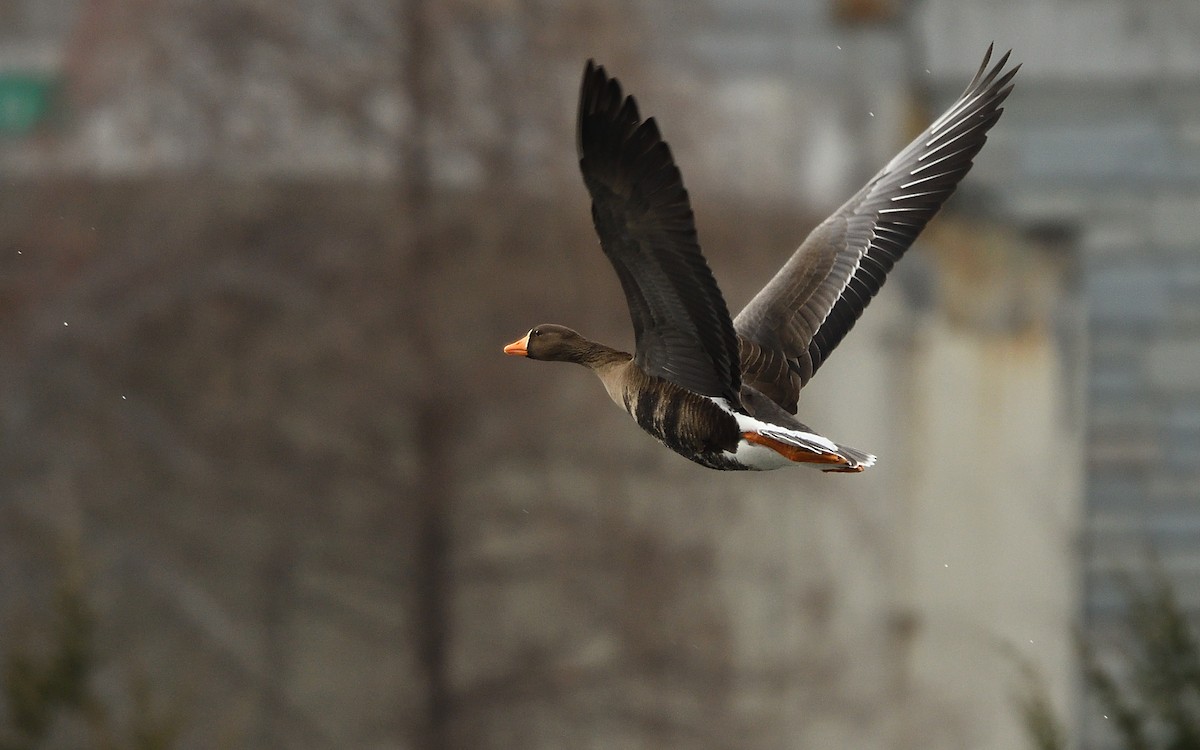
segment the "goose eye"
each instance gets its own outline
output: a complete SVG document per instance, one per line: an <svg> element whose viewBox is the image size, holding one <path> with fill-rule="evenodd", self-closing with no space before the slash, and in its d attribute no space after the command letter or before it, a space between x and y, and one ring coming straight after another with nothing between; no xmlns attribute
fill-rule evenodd
<svg viewBox="0 0 1200 750"><path fill-rule="evenodd" d="M536 328L531 331L530 335L534 337L540 336L542 332L538 329Z"/></svg>

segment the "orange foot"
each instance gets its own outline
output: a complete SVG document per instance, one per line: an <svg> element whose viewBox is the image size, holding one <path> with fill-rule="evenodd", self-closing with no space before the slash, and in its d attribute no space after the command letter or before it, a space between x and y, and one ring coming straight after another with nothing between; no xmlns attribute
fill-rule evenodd
<svg viewBox="0 0 1200 750"><path fill-rule="evenodd" d="M815 452L796 446L753 432L743 432L742 437L748 442L758 444L770 448L791 461L799 463L836 464L846 467L847 463L843 457L837 454L828 452ZM855 469L845 468L826 469L825 471L862 471L861 467Z"/></svg>

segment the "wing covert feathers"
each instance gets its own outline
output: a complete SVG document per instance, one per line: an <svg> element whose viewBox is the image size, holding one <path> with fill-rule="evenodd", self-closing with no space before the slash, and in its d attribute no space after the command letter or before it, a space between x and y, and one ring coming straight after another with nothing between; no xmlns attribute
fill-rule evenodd
<svg viewBox="0 0 1200 750"><path fill-rule="evenodd" d="M800 391L849 331L885 281L887 275L972 166L972 160L986 142L986 134L1000 116L1019 65L1005 70L1010 52L989 68L992 52L990 45L980 68L959 98L836 212L816 228L781 269L734 320L744 358L749 354L742 378L791 413L796 411Z"/></svg>
<svg viewBox="0 0 1200 750"><path fill-rule="evenodd" d="M699 247L689 200L679 171L653 117L642 121L633 96L623 96L620 84L589 60L583 76L577 126L577 146L583 178L592 198L593 219L603 250L613 266L626 297L634 329L636 345L635 361L649 374L661 377L700 394L726 398L736 403L740 385L738 346L728 309Z"/></svg>

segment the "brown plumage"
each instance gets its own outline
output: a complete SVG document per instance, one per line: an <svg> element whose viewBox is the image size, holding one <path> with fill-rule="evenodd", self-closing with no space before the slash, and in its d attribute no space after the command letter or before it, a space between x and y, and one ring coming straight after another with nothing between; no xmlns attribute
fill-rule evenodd
<svg viewBox="0 0 1200 750"><path fill-rule="evenodd" d="M679 172L653 118L642 120L633 96L623 96L620 84L589 60L581 87L576 142L584 181L591 195L594 225L625 294L636 338L633 356L592 341L561 325L543 324L505 348L505 353L585 365L599 376L613 400L628 411L645 431L688 459L717 469L769 469L793 463L814 463L834 471L860 471L874 463L874 456L830 442L795 419L800 391L853 326L892 268L965 174L999 116L1019 66L1005 70L1008 53L989 69L990 46L977 73L958 100L828 219L814 229L783 267L733 320L700 249L688 197Z"/></svg>

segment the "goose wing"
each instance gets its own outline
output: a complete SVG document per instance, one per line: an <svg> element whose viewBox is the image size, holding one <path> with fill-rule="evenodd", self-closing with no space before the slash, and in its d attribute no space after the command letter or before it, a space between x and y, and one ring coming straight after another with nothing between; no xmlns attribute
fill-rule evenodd
<svg viewBox="0 0 1200 750"><path fill-rule="evenodd" d="M1009 52L990 68L991 45L977 73L957 100L835 213L814 229L786 264L737 316L734 323L739 339L744 381L767 395L792 414L796 412L799 392L856 322L892 268L972 166L972 160L986 141L986 134L1003 112L1000 106L1012 89L1011 82L1020 65L1005 70Z"/></svg>
<svg viewBox="0 0 1200 750"><path fill-rule="evenodd" d="M623 96L620 84L589 60L582 80L577 127L577 147L583 178L592 199L592 216L603 250L616 271L628 303L636 340L635 362L648 373L704 395L726 398L736 404L741 383L738 345L727 306L698 245L691 207L679 172L653 118L642 120L633 96Z"/></svg>

